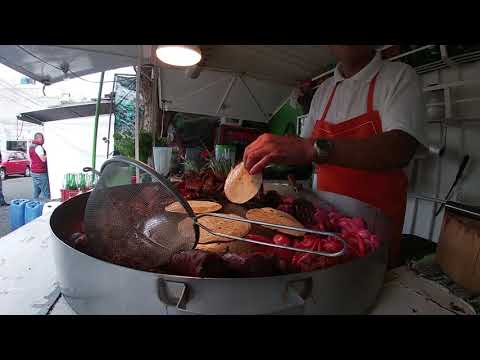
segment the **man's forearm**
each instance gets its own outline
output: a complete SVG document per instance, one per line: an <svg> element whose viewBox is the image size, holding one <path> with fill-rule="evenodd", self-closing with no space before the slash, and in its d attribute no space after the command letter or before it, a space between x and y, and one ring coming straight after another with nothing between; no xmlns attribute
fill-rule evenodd
<svg viewBox="0 0 480 360"><path fill-rule="evenodd" d="M363 140L361 139L338 139L334 141L334 147L328 159L329 164L356 169L369 170L382 170L403 168L408 164L415 153L418 143L415 138L402 131L395 130Z"/></svg>

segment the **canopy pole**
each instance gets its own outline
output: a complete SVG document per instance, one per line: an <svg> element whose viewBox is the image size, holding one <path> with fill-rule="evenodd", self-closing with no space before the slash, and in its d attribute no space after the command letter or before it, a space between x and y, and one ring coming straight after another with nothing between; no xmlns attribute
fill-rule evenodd
<svg viewBox="0 0 480 360"><path fill-rule="evenodd" d="M97 99L95 116L94 129L93 140L92 161L92 169L96 169L96 158L97 138L98 126L100 111L103 86L104 76L105 72L101 72L101 74L99 86L99 90Z"/></svg>
<svg viewBox="0 0 480 360"><path fill-rule="evenodd" d="M242 77L242 75L241 75L238 77L246 89L252 99L256 105L258 109L264 117L267 124L270 120L270 118L268 116L264 111L257 99L254 95L251 90Z"/></svg>
<svg viewBox="0 0 480 360"><path fill-rule="evenodd" d="M108 132L107 139L107 151L106 158L108 159L110 155L109 149L110 150L111 130L111 123L112 115L114 110L115 90L117 76L115 73L114 77L112 90L111 97L110 109L109 120Z"/></svg>
<svg viewBox="0 0 480 360"><path fill-rule="evenodd" d="M237 74L234 74L225 92L217 109L216 115L217 114L219 114L222 109L223 106L229 95L231 90L237 79Z"/></svg>
<svg viewBox="0 0 480 360"><path fill-rule="evenodd" d="M136 104L135 111L136 109L135 124L135 131L134 135L135 145L135 160L140 161L139 156L139 143L140 121L140 92L141 70L141 62L142 46L138 44L137 53L137 58L136 81ZM137 179L138 177L138 170L137 172Z"/></svg>

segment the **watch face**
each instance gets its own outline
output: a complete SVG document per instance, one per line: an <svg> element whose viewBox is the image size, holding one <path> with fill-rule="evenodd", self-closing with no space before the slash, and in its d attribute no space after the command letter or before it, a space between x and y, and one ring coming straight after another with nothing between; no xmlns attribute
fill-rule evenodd
<svg viewBox="0 0 480 360"><path fill-rule="evenodd" d="M317 162L321 163L326 161L329 155L331 148L331 142L328 140L320 139L315 141L315 147L317 155Z"/></svg>

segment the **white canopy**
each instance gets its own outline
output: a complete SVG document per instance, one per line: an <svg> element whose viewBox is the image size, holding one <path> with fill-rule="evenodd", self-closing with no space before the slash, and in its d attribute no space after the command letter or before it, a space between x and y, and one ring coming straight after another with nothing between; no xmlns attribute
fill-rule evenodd
<svg viewBox="0 0 480 360"><path fill-rule="evenodd" d="M185 70L162 65L160 80L162 91L158 93L170 110L208 115L215 115L254 121L267 122L270 116L288 97L298 81L310 79L323 72L325 66L334 61L325 45L201 45L203 56L200 74L195 80L185 74ZM81 76L136 64L140 55L142 63L151 63L152 45L146 45L1 45L0 50L0 62L38 81L45 83L54 83L64 80L65 76L63 69L68 65L68 76Z"/></svg>

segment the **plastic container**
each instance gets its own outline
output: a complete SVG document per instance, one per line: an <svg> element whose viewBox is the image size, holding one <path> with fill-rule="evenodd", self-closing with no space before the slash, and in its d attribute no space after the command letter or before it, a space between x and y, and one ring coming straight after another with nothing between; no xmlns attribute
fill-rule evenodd
<svg viewBox="0 0 480 360"><path fill-rule="evenodd" d="M172 156L172 147L153 147L153 151L155 170L161 175L165 176L169 175Z"/></svg>
<svg viewBox="0 0 480 360"><path fill-rule="evenodd" d="M25 224L25 205L30 201L26 199L16 199L12 201L11 202L9 209L10 226L12 231L17 229Z"/></svg>
<svg viewBox="0 0 480 360"><path fill-rule="evenodd" d="M38 201L30 201L25 204L25 224L29 223L30 222L38 217L42 215L43 205L44 204Z"/></svg>

